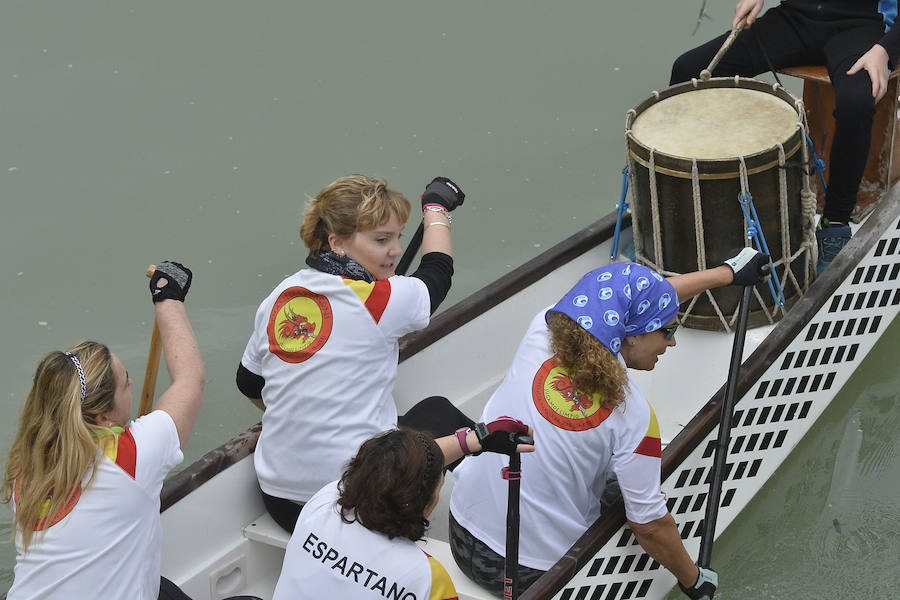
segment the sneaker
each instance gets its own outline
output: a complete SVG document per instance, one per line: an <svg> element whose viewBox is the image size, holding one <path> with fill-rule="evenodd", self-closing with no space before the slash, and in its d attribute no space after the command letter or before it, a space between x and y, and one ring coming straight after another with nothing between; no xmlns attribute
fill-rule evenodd
<svg viewBox="0 0 900 600"><path fill-rule="evenodd" d="M852 232L848 224L844 223L834 223L829 221L823 217L819 222L816 232L816 238L818 250L817 274L821 275L823 272L852 237Z"/></svg>

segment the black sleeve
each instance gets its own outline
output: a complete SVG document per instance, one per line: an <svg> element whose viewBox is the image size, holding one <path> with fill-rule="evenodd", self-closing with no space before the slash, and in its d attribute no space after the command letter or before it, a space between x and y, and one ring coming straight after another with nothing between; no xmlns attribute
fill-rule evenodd
<svg viewBox="0 0 900 600"><path fill-rule="evenodd" d="M264 378L260 375L254 373L247 369L243 364L239 364L236 376L236 383L240 392L249 398L261 399L261 393L265 383Z"/></svg>
<svg viewBox="0 0 900 600"><path fill-rule="evenodd" d="M431 306L431 315L435 312L448 293L451 286L451 280L453 273L453 261L452 257L441 252L429 252L423 256L416 271L410 276L418 278L424 282L429 293Z"/></svg>

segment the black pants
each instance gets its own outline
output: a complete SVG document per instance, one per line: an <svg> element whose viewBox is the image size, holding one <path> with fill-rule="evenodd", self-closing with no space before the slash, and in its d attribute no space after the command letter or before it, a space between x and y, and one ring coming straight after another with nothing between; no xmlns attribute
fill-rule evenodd
<svg viewBox="0 0 900 600"><path fill-rule="evenodd" d="M712 73L716 77L737 75L753 77L769 70L766 54L775 69L808 64L825 64L835 91L835 132L828 164L829 180L825 201L824 217L832 221L847 222L853 209L871 143L871 131L875 108L871 80L865 69L849 77L845 72L884 35L884 25L872 19L818 20L789 7L779 6L767 10L749 29L743 30ZM725 34L678 57L673 65L670 86L699 76L700 70L704 70L729 34ZM810 126L822 126L814 122Z"/></svg>
<svg viewBox="0 0 900 600"><path fill-rule="evenodd" d="M161 577L160 589L158 598L161 600L193 600L183 592L179 587L169 580L164 577ZM256 596L239 595L227 598L226 600L262 600Z"/></svg>
<svg viewBox="0 0 900 600"><path fill-rule="evenodd" d="M420 401L405 414L398 417L398 425L403 427L431 433L435 438L450 435L460 428L465 427L474 428L475 422L464 414L445 397L433 396ZM287 532L292 534L303 504L287 499L275 497L262 492L265 507L274 520ZM451 470L463 460L461 459L446 466ZM334 477L340 477L339 473Z"/></svg>
<svg viewBox="0 0 900 600"><path fill-rule="evenodd" d="M505 571L505 558L492 550L489 546L479 539L458 523L451 512L449 516L449 527L451 552L456 563L463 572L476 583L500 597L503 591ZM519 564L519 593L523 592L546 572Z"/></svg>

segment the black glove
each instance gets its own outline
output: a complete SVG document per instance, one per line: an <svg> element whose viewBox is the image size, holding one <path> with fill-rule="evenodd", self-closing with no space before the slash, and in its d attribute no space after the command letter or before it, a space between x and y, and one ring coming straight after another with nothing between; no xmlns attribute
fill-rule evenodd
<svg viewBox="0 0 900 600"><path fill-rule="evenodd" d="M436 177L427 186L421 198L423 208L429 204L436 204L441 206L448 211L452 211L457 207L463 204L465 195L459 186L448 178L442 177Z"/></svg>
<svg viewBox="0 0 900 600"><path fill-rule="evenodd" d="M734 274L733 285L752 286L762 282L769 273L770 258L768 254L761 253L752 248L746 247L733 257L725 261L724 264L728 265L732 270Z"/></svg>
<svg viewBox="0 0 900 600"><path fill-rule="evenodd" d="M149 284L153 302L156 303L166 299L171 299L183 302L191 284L192 278L192 271L178 262L163 261L157 265ZM159 279L165 279L166 283L161 287L157 287Z"/></svg>
<svg viewBox="0 0 900 600"><path fill-rule="evenodd" d="M718 576L716 572L710 569L699 567L699 572L697 580L692 587L688 588L684 587L679 581L679 587L683 593L693 600L712 600L718 585Z"/></svg>
<svg viewBox="0 0 900 600"><path fill-rule="evenodd" d="M478 440L483 451L511 455L516 453L518 443L533 444L533 440L528 435L528 426L521 421L507 416L502 416L488 424L477 423L474 429Z"/></svg>

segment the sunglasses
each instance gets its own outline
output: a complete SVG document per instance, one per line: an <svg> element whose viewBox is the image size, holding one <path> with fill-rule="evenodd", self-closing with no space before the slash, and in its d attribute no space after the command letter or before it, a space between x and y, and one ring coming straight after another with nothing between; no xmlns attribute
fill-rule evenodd
<svg viewBox="0 0 900 600"><path fill-rule="evenodd" d="M663 326L659 328L659 331L663 333L666 340L672 340L676 332L679 327L678 323L668 326Z"/></svg>

